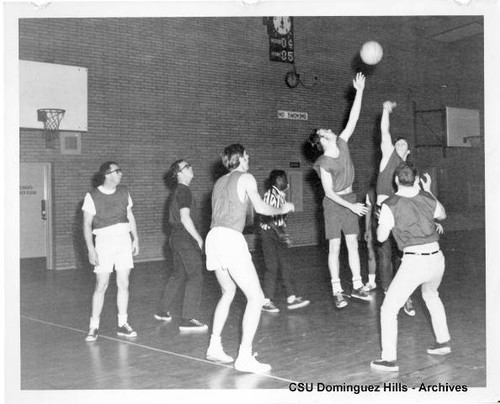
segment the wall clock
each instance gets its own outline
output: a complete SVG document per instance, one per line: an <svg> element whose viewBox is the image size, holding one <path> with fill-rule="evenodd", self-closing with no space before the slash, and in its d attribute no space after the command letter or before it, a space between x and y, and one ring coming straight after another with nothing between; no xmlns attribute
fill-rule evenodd
<svg viewBox="0 0 500 404"><path fill-rule="evenodd" d="M273 25L274 29L279 35L283 35L284 36L289 34L292 28L292 26L291 17L273 17Z"/></svg>

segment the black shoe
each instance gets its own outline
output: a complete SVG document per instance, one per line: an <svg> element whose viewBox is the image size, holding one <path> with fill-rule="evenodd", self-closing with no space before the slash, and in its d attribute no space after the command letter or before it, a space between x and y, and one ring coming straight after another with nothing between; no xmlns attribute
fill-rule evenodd
<svg viewBox="0 0 500 404"><path fill-rule="evenodd" d="M120 336L131 338L137 337L137 332L133 330L131 326L127 323L126 323L120 327L118 327L117 331L117 335Z"/></svg>
<svg viewBox="0 0 500 404"><path fill-rule="evenodd" d="M448 340L447 342L441 343L435 343L433 347L427 349L427 353L429 354L436 355L445 355L450 353L451 351L450 343Z"/></svg>
<svg viewBox="0 0 500 404"><path fill-rule="evenodd" d="M208 326L195 319L184 320L184 318L179 326L179 330L184 331L204 331L208 330Z"/></svg>
<svg viewBox="0 0 500 404"><path fill-rule="evenodd" d="M161 312L161 311L154 314L154 317L156 320L168 322L172 320L172 317L169 312Z"/></svg>
<svg viewBox="0 0 500 404"><path fill-rule="evenodd" d="M351 293L351 297L354 298L366 301L370 301L373 300L372 296L371 296L365 291L363 286L357 289L353 289Z"/></svg>
<svg viewBox="0 0 500 404"><path fill-rule="evenodd" d="M395 361L394 361L375 360L371 362L371 368L376 370L387 371L395 372L399 371L399 367Z"/></svg>

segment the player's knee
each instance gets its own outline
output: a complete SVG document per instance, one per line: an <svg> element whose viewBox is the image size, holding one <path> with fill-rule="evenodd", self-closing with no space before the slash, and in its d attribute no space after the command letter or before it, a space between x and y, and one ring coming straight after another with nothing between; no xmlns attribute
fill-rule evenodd
<svg viewBox="0 0 500 404"><path fill-rule="evenodd" d="M236 292L236 286L234 285L228 286L230 285L221 288L222 292L222 296L224 299L232 301L234 299Z"/></svg>
<svg viewBox="0 0 500 404"><path fill-rule="evenodd" d="M346 236L346 244L349 249L357 249L358 247L358 240L357 235L350 235Z"/></svg>
<svg viewBox="0 0 500 404"><path fill-rule="evenodd" d="M422 288L422 297L425 302L431 301L439 298L439 294L437 290L431 290L426 288Z"/></svg>
<svg viewBox="0 0 500 404"><path fill-rule="evenodd" d="M107 281L97 281L95 285L95 290L94 288L95 293L105 293L108 287L109 282Z"/></svg>

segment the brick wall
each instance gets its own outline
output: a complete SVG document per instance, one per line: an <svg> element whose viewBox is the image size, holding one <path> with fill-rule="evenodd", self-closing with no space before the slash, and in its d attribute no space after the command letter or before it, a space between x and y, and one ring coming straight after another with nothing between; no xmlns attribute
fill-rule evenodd
<svg viewBox="0 0 500 404"><path fill-rule="evenodd" d="M81 231L80 203L91 184L91 177L104 160L116 160L124 170L123 183L130 187L141 240L141 260L163 259L164 249L164 208L169 192L161 179L170 164L178 158L185 158L193 164L195 175L192 185L204 233L208 230L211 188L219 172L219 154L228 143L241 142L250 154L251 170L261 187L270 170L276 168L290 170L289 162L300 162L304 181L304 211L290 216L289 225L297 245L315 244L322 241L322 224L318 183L311 171L311 163L305 141L313 128L328 127L338 132L343 128L352 100L350 84L355 73L357 49L367 40L378 40L384 47L384 59L368 76L361 115L350 148L356 171L355 192L362 198L375 174L378 161L378 123L382 102L388 98L398 101L399 106L391 121L391 132L413 138L413 103L426 108L445 105L479 109L483 115L483 77L482 38L475 38L458 46L441 44L419 37L417 32L400 24L396 17L310 17L295 18L296 68L306 84L318 83L311 89L300 86L292 90L285 85L284 78L291 65L269 61L267 32L261 17L245 18L72 19L25 19L20 22L20 59L88 67L88 132L82 134L82 155L61 155L57 149L45 149L39 131L20 130L20 162L49 162L53 165L55 252L57 268L73 267L85 261ZM457 209L467 208L469 199L459 189L466 184L484 182L484 155L482 149L449 150L444 158L438 148L415 151L417 164L438 168L440 197ZM277 120L277 110L308 112L309 121ZM444 79L449 83L445 92L440 85Z"/></svg>

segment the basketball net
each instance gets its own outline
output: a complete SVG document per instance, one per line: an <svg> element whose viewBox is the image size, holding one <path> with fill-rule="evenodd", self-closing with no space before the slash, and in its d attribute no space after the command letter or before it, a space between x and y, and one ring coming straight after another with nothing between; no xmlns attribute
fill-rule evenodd
<svg viewBox="0 0 500 404"><path fill-rule="evenodd" d="M43 132L43 136L46 143L46 147L54 147L53 144L59 133L59 126L62 119L64 115L65 111L64 109L52 108L46 108L42 109L38 109L38 120L43 122L44 126Z"/></svg>

